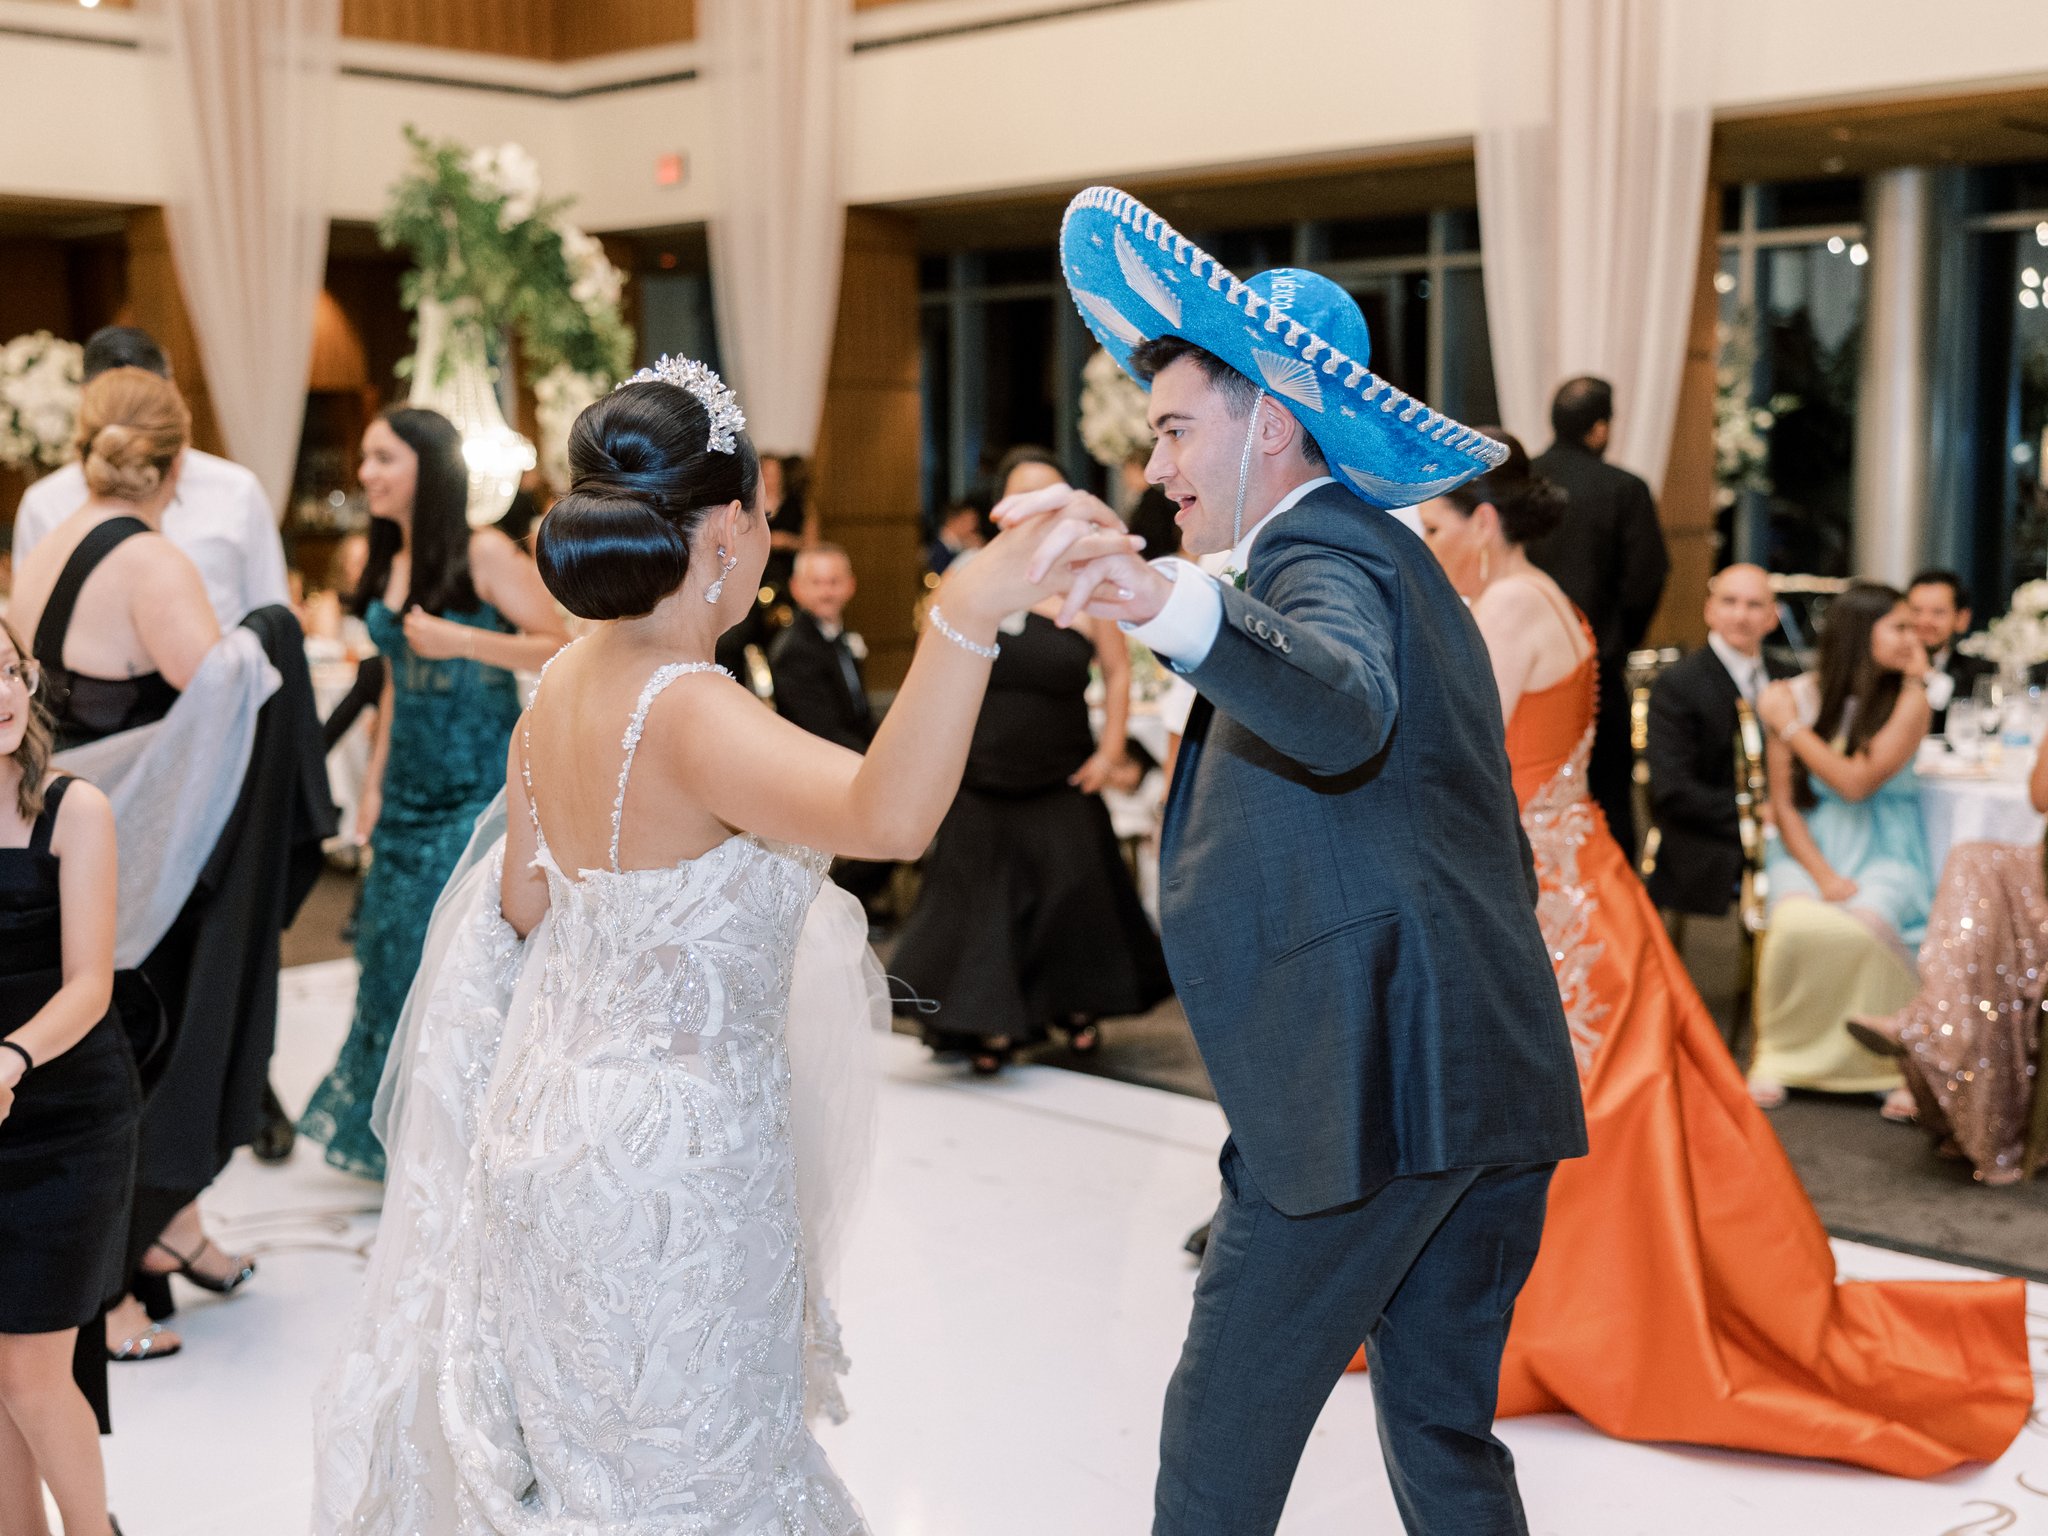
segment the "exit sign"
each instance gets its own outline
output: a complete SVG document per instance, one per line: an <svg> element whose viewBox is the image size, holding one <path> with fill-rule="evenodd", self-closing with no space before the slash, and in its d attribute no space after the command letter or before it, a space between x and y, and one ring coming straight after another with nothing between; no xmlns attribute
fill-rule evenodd
<svg viewBox="0 0 2048 1536"><path fill-rule="evenodd" d="M655 165L655 181L658 186L670 187L679 185L685 180L687 173L687 157L680 153L669 153L658 156Z"/></svg>

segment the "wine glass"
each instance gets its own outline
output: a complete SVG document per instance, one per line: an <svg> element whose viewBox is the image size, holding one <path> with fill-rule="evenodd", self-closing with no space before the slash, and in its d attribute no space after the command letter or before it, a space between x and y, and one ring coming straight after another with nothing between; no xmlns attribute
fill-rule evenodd
<svg viewBox="0 0 2048 1536"><path fill-rule="evenodd" d="M1973 697L1958 697L1950 704L1945 717L1943 734L1949 749L1965 760L1975 758L1978 741L1978 707Z"/></svg>
<svg viewBox="0 0 2048 1536"><path fill-rule="evenodd" d="M1986 676L1977 679L1973 689L1972 699L1981 744L1988 748L1999 741L2004 721L2005 705L2004 690L1999 678Z"/></svg>

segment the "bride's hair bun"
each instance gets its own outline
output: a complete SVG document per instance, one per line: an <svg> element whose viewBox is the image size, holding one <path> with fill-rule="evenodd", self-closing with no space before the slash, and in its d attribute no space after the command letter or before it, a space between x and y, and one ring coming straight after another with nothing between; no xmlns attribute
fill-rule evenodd
<svg viewBox="0 0 2048 1536"><path fill-rule="evenodd" d="M1468 514L1482 504L1494 505L1504 539L1511 545L1524 545L1545 535L1561 524L1569 500L1559 484L1536 472L1521 442L1503 428L1491 426L1478 429L1485 435L1505 445L1509 451L1505 459L1486 474L1446 494L1448 500Z"/></svg>
<svg viewBox="0 0 2048 1536"><path fill-rule="evenodd" d="M654 381L625 385L586 409L573 424L567 449L572 478L571 491L553 505L541 523L536 542L537 568L550 591L569 611L584 619L601 620L645 616L684 582L696 533L710 511L735 501L754 508L759 476L758 457L746 435L737 433L733 453L708 448L709 416L695 396L676 385Z"/></svg>
<svg viewBox="0 0 2048 1536"><path fill-rule="evenodd" d="M119 367L98 375L82 390L74 439L87 485L95 496L139 502L153 497L190 435L190 412L172 383L159 375L134 367Z"/></svg>

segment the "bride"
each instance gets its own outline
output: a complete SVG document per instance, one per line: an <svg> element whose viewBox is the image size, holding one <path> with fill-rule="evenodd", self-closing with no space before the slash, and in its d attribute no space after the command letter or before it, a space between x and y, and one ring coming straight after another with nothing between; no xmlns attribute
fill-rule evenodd
<svg viewBox="0 0 2048 1536"><path fill-rule="evenodd" d="M948 575L897 701L864 758L791 727L711 662L717 637L749 612L771 545L755 454L733 395L703 364L665 359L583 413L570 435L573 490L542 522L536 556L550 591L593 628L550 662L512 741L503 817L486 817L442 899L379 1102L392 1176L362 1301L317 1410L315 1531L399 1536L852 1534L866 1527L807 1428L807 1412L837 1410L838 1333L819 1286L849 1187L862 1170L865 924L819 891L830 855L903 860L921 855L957 789L1002 618L1050 591L1024 578L1045 524L1015 528Z"/></svg>

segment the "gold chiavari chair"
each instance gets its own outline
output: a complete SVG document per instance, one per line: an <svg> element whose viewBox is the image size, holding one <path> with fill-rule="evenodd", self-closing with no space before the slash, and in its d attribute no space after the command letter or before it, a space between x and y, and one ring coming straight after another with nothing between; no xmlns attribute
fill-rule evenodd
<svg viewBox="0 0 2048 1536"><path fill-rule="evenodd" d="M1736 995L1736 1044L1752 1035L1760 954L1765 935L1769 892L1765 858L1769 839L1776 834L1767 817L1768 801L1764 729L1748 699L1737 699L1738 724L1733 746L1739 834L1743 853L1743 866L1738 897L1740 977Z"/></svg>

